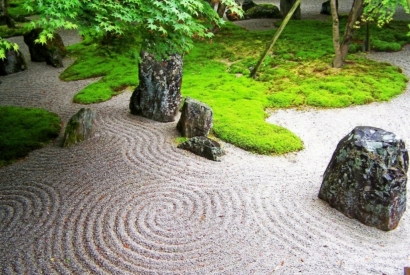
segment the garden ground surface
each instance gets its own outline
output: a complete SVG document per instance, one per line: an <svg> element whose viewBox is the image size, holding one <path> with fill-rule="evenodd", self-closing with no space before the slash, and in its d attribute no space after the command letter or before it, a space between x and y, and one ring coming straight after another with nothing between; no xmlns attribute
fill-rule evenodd
<svg viewBox="0 0 410 275"><path fill-rule="evenodd" d="M403 94L387 103L374 103L364 106L327 110L279 110L271 114L267 121L290 129L303 140L305 149L301 152L274 157L255 155L224 143L227 154L220 163L212 162L176 148L174 141L177 136L176 123L160 123L129 114L128 105L131 92L125 92L104 103L88 105L97 112L97 137L66 149L60 147L62 134L55 142L30 154L26 159L0 169L0 274L260 274L402 274L403 266L410 266L410 212L405 213L397 229L386 233L346 217L317 198L323 173L339 140L358 125L374 126L393 132L408 143L410 139L410 86ZM40 107L58 114L64 123L83 106L72 102L73 95L96 79L61 83L58 77L63 69L56 69L41 63L28 62L28 71L0 78L0 104L29 107ZM410 46L397 53L371 53L368 58L389 62L401 67L406 75L410 77ZM77 43L78 37L72 32L63 32L65 44ZM29 52L20 38L14 38L27 58ZM65 60L66 67L73 61Z"/></svg>

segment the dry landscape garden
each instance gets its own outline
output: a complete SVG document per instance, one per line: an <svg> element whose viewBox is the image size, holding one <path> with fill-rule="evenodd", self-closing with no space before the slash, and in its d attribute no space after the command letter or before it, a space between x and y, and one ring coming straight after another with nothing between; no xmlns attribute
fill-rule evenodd
<svg viewBox="0 0 410 275"><path fill-rule="evenodd" d="M409 80L410 74L410 3L405 0L374 1L360 0L339 1L333 0L210 1L196 0L164 1L0 0L0 274L403 274L404 267L410 267L410 218L406 210L408 156L405 148L410 136Z"/></svg>

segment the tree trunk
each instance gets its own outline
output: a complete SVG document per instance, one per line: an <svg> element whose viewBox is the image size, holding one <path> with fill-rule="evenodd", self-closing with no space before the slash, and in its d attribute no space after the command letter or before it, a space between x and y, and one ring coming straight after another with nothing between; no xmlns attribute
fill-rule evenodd
<svg viewBox="0 0 410 275"><path fill-rule="evenodd" d="M182 97L180 92L182 81L182 72L183 60L181 55L171 55L166 59L156 60L154 56L142 50L141 55L141 60L139 68L139 84L133 93L130 102L130 109L132 114L138 115L162 122L169 122L174 121L180 106Z"/></svg>
<svg viewBox="0 0 410 275"><path fill-rule="evenodd" d="M343 62L347 55L349 48L351 42L356 29L355 28L356 23L360 17L363 13L364 8L363 4L363 0L354 0L348 19L345 30L344 36L342 41L340 44L340 57L336 55L334 60L333 61L333 66L337 68L341 68L343 64ZM340 59L342 60L340 63Z"/></svg>
<svg viewBox="0 0 410 275"><path fill-rule="evenodd" d="M208 2L214 10L218 15L221 18L227 19L225 17L227 16L225 15L226 9L226 5L219 2L221 1L218 0L208 0ZM219 27L218 26L214 24L211 30L211 32L216 33L219 31Z"/></svg>
<svg viewBox="0 0 410 275"><path fill-rule="evenodd" d="M260 67L267 54L272 48L281 34L283 30L296 10L297 9L299 8L301 0L296 0L292 7L281 24L279 28L275 34L274 37L268 46L263 53L254 69L250 72L250 77L255 78L256 74Z"/></svg>
<svg viewBox="0 0 410 275"><path fill-rule="evenodd" d="M15 24L14 21L8 12L8 4L9 6L8 0L0 0L0 25L5 24L10 28L15 28Z"/></svg>
<svg viewBox="0 0 410 275"><path fill-rule="evenodd" d="M336 0L330 0L330 4L332 17L333 21L332 29L333 35L333 44L335 52L335 56L333 62L333 67L339 68L343 65L343 61L340 44L340 39L339 22L337 10L337 4Z"/></svg>
<svg viewBox="0 0 410 275"><path fill-rule="evenodd" d="M295 4L296 0L280 0L280 10L283 18L285 18L293 6ZM298 20L302 19L301 18L301 12L300 5L293 14L291 19Z"/></svg>

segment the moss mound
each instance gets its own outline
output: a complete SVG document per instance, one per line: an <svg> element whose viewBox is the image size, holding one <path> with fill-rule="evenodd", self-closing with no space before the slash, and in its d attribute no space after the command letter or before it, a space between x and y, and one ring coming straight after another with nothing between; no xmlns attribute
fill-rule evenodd
<svg viewBox="0 0 410 275"><path fill-rule="evenodd" d="M4 107L0 107L0 167L11 163L20 158L27 156L30 151L41 148L45 145L52 139L57 137L61 129L59 117L55 114L42 109L34 108L25 108L6 106Z"/></svg>

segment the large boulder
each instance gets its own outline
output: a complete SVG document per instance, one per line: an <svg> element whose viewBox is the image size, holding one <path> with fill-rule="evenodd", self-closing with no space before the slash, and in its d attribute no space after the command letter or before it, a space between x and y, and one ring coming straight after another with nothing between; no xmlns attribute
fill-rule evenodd
<svg viewBox="0 0 410 275"><path fill-rule="evenodd" d="M194 137L178 145L177 147L183 149L190 151L195 154L206 158L215 161L220 161L219 157L225 154L219 143L206 137L202 136L197 136L199 137Z"/></svg>
<svg viewBox="0 0 410 275"><path fill-rule="evenodd" d="M19 51L11 50L7 50L5 56L6 54L6 58L2 60L1 58L0 61L0 75L4 76L10 74L16 73L27 69L26 63L23 54Z"/></svg>
<svg viewBox="0 0 410 275"><path fill-rule="evenodd" d="M249 9L245 12L245 17L248 18L282 18L281 12L277 6L270 4L261 4L253 7Z"/></svg>
<svg viewBox="0 0 410 275"><path fill-rule="evenodd" d="M74 115L71 118L67 124L64 135L62 147L66 147L78 143L82 141L93 137L95 130L94 131L95 112L88 108L82 108Z"/></svg>
<svg viewBox="0 0 410 275"><path fill-rule="evenodd" d="M139 84L132 94L129 107L132 114L139 115L161 122L169 122L174 121L180 106L182 98L180 91L182 80L182 69L183 61L182 56L177 54L171 55L166 59L156 60L154 56L142 50L141 55L141 61L139 69Z"/></svg>
<svg viewBox="0 0 410 275"><path fill-rule="evenodd" d="M404 142L400 139L396 138L394 134L378 128L361 126L356 128L340 141L325 172L318 197L324 200L350 218L355 218L366 225L373 226L385 231L395 229L406 208L406 188L408 164L408 154Z"/></svg>
<svg viewBox="0 0 410 275"><path fill-rule="evenodd" d="M180 120L178 121L177 128L181 133L182 136L190 138L197 136L207 136L212 128L213 120L213 113L211 108L207 105L201 102L191 98L187 97L182 108Z"/></svg>
<svg viewBox="0 0 410 275"><path fill-rule="evenodd" d="M53 39L48 39L45 44L37 43L35 41L39 36L43 29L38 28L32 30L28 33L24 35L24 41L28 46L32 62L46 62L47 64L57 68L63 67L62 58L66 56L66 49L63 42L61 37L58 33L54 33Z"/></svg>

